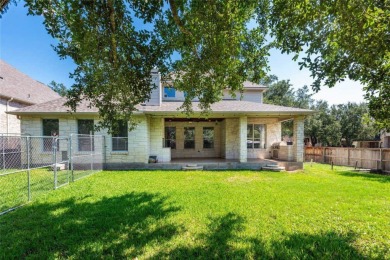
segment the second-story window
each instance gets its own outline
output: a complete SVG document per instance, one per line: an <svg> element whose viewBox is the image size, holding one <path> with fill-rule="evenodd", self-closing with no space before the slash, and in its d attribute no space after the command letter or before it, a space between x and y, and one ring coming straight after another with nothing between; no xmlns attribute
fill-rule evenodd
<svg viewBox="0 0 390 260"><path fill-rule="evenodd" d="M116 132L112 134L112 151L128 151L128 125L126 121L119 121L118 124L118 128Z"/></svg>
<svg viewBox="0 0 390 260"><path fill-rule="evenodd" d="M170 98L174 98L176 96L176 92L174 88L172 87L167 86L165 87L164 88L164 97Z"/></svg>

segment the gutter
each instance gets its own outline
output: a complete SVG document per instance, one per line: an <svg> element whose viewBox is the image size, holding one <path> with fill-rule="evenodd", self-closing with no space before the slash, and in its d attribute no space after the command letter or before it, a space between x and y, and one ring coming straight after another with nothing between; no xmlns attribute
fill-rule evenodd
<svg viewBox="0 0 390 260"><path fill-rule="evenodd" d="M37 103L31 102L30 102L20 99L5 95L0 94L0 98L9 99L13 99L13 101L24 104L29 105L33 105Z"/></svg>

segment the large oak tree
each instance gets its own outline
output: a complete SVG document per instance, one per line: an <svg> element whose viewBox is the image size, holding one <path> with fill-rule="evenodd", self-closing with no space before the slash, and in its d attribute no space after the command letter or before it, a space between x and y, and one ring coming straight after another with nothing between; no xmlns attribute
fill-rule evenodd
<svg viewBox="0 0 390 260"><path fill-rule="evenodd" d="M200 106L206 111L210 108L210 104L221 100L222 90L227 87L233 91L242 89L243 80L259 82L265 77L267 70L267 58L271 47L280 48L283 52L301 54L304 58L299 63L310 70L314 79L313 88L318 91L323 85L331 87L341 80L348 78L364 83L371 115L384 127L390 127L390 67L389 62L390 34L389 30L390 12L388 1L362 0L334 1L244 0L98 0L25 0L31 14L44 16L46 30L60 42L55 49L61 58L71 57L78 66L72 74L76 82L69 93L69 103L73 108L82 98L88 100L99 109L103 126L110 128L117 119L131 120L136 105L150 97L150 71L157 66L165 77L176 76L172 78L174 86L188 94L182 109L191 112L190 99L200 97Z"/></svg>

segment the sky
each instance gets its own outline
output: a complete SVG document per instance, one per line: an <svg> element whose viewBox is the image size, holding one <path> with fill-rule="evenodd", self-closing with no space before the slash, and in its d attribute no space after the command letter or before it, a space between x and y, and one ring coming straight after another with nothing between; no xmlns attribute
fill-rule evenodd
<svg viewBox="0 0 390 260"><path fill-rule="evenodd" d="M68 75L74 70L75 66L71 59L61 60L51 46L56 45L56 41L47 33L43 24L43 18L39 16L27 16L27 10L21 2L17 6L11 5L0 21L0 58L17 69L35 79L45 84L49 83L53 80L58 83L62 83L69 87L73 84L73 80ZM280 80L285 79L289 79L295 89L299 88L305 85L310 86L313 80L310 76L310 72L306 69L300 70L298 64L292 60L292 55L281 54L278 50L272 50L269 58L270 74L276 75ZM347 80L330 89L325 86L317 93L313 95L313 99L322 99L328 101L329 104L338 104L350 102L364 102L362 86L357 82Z"/></svg>

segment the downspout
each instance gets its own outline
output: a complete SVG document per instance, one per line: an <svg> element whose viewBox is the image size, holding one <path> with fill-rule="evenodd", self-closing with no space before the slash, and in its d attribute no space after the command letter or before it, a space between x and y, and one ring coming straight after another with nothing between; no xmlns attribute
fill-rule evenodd
<svg viewBox="0 0 390 260"><path fill-rule="evenodd" d="M6 106L6 133L8 137L9 131L9 114L7 113L8 111L9 103L13 101L14 98L11 98L7 101Z"/></svg>

